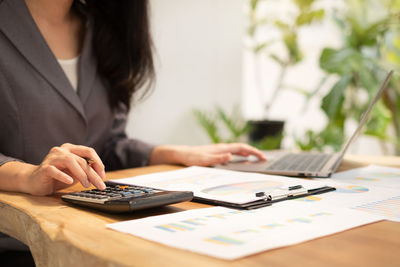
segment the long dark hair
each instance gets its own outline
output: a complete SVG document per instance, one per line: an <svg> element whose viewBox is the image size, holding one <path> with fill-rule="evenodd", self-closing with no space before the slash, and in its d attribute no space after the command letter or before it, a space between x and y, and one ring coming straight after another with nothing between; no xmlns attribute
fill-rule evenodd
<svg viewBox="0 0 400 267"><path fill-rule="evenodd" d="M120 107L122 103L129 110L133 96L140 88L145 87L142 96L148 91L154 79L154 67L152 53L152 41L150 33L149 16L149 4L147 0L87 0L85 1L75 1L75 5L84 8L86 14L93 23L93 48L97 61L99 73L105 78L108 83L110 104L114 108Z"/></svg>

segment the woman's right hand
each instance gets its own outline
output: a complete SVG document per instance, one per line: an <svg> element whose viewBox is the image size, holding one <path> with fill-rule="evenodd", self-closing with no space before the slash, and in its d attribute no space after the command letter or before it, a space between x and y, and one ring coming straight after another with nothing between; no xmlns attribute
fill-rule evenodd
<svg viewBox="0 0 400 267"><path fill-rule="evenodd" d="M49 195L60 189L70 186L75 183L80 182L83 186L87 188L91 186L91 184L102 190L106 187L103 181L105 177L104 165L94 149L84 146L70 144L66 143L59 147L53 147L39 166L30 165L25 176L26 179L21 186L23 190L22 191L35 195ZM89 165L86 159L91 159L95 162Z"/></svg>

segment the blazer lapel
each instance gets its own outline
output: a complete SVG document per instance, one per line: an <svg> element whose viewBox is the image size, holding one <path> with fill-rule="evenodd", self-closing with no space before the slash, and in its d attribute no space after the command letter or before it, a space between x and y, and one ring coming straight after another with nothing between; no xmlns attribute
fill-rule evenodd
<svg viewBox="0 0 400 267"><path fill-rule="evenodd" d="M63 97L81 114L82 118L86 121L83 105L80 99L73 89L60 65L41 34L30 13L26 5L24 0L7 0L0 3L0 29L15 46L26 59Z"/></svg>
<svg viewBox="0 0 400 267"><path fill-rule="evenodd" d="M81 103L85 103L89 96L96 76L97 64L93 53L92 44L92 31L91 24L90 22L86 30L84 41L79 64L79 71L78 90L78 94L81 100Z"/></svg>

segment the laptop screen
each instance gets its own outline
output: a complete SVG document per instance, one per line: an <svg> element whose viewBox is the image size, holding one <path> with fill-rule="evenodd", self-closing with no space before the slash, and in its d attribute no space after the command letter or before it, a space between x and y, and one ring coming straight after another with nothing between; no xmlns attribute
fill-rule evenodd
<svg viewBox="0 0 400 267"><path fill-rule="evenodd" d="M386 88L388 84L393 73L392 69L387 75L380 88L370 103L367 109L363 114L361 118L360 122L357 128L353 134L342 149L340 158L342 158L350 146L355 140L360 133L362 128L366 122L369 114L375 104L379 99Z"/></svg>

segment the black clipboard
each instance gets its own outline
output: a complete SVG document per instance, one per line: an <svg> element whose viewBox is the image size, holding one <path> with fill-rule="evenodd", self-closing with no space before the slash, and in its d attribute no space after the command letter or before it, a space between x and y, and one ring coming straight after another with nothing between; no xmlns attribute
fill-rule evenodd
<svg viewBox="0 0 400 267"><path fill-rule="evenodd" d="M308 192L303 194L297 195L292 195L288 194L286 197L274 200L269 200L268 197L261 198L257 200L245 203L239 204L235 203L216 200L198 197L194 195L193 201L208 204L222 206L239 209L250 210L268 206L272 205L273 203L300 198L312 195L315 195L335 191L336 189L335 187L325 186L320 188L310 189L306 191Z"/></svg>

